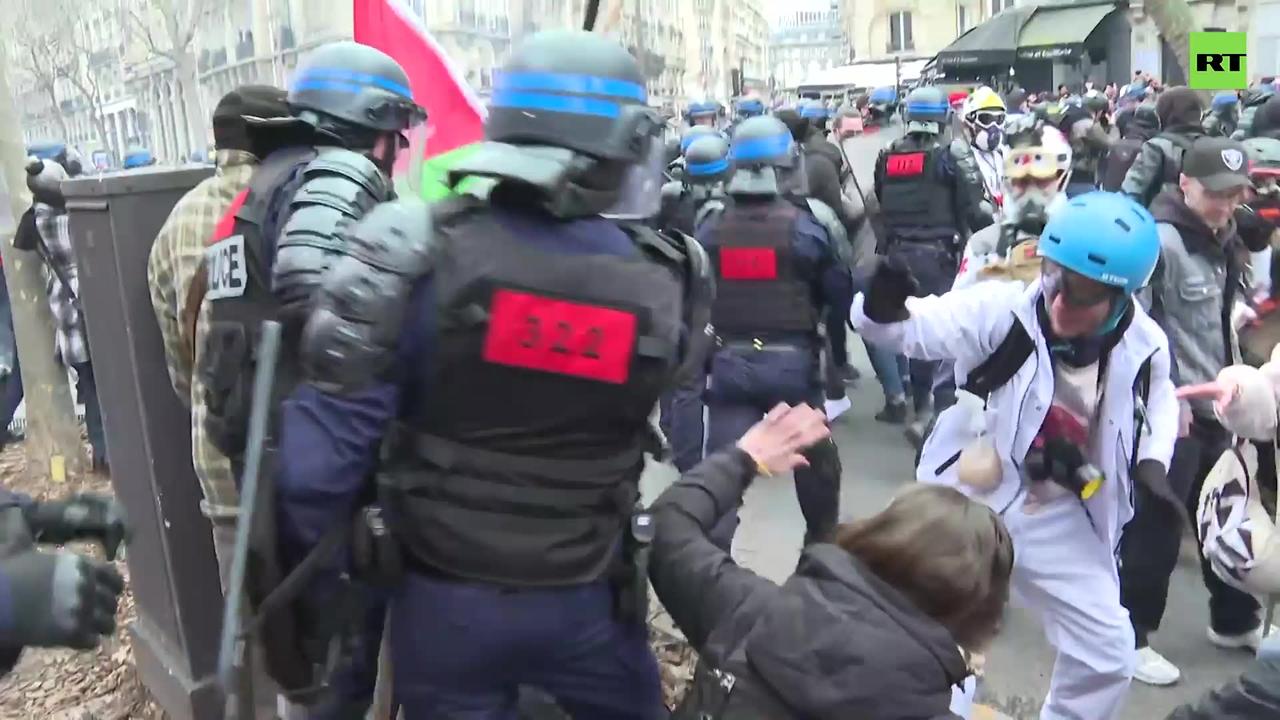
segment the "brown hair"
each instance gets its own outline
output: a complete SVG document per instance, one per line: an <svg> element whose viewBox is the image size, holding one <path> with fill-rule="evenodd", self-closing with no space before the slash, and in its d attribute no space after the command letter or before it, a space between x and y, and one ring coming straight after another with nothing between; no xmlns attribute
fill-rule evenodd
<svg viewBox="0 0 1280 720"><path fill-rule="evenodd" d="M898 495L884 512L837 527L835 543L865 564L870 571L903 594L920 610L948 628L958 644L970 650L980 651L996 635L1007 601L1014 554L1011 538L999 517L992 510L949 487L930 485L912 485Z"/></svg>

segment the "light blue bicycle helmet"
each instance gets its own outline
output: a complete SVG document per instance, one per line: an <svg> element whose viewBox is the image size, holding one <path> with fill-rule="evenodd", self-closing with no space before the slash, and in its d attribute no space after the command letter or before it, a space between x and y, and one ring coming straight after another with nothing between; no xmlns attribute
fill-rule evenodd
<svg viewBox="0 0 1280 720"><path fill-rule="evenodd" d="M1132 295L1147 284L1154 270L1160 254L1160 243L1155 220L1147 210L1123 194L1097 191L1075 197L1049 219L1038 244L1039 254L1065 268L1101 283L1122 289L1126 295Z"/></svg>

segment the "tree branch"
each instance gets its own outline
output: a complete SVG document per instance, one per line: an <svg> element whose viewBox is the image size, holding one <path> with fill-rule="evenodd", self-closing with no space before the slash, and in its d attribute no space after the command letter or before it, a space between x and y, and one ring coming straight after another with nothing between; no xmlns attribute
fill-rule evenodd
<svg viewBox="0 0 1280 720"><path fill-rule="evenodd" d="M176 58L173 52L167 49L159 47L150 29L150 24L145 21L131 6L127 11L130 19L142 35L144 44L152 54L164 57L176 63Z"/></svg>

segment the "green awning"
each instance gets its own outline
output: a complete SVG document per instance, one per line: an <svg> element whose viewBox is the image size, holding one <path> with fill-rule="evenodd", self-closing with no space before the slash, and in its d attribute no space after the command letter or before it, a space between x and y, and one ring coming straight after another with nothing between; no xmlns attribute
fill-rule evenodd
<svg viewBox="0 0 1280 720"><path fill-rule="evenodd" d="M961 67L1010 65L1014 62L1019 32L1032 14L1034 7L1014 7L1006 10L987 21L970 29L937 54L936 63L939 69Z"/></svg>
<svg viewBox="0 0 1280 720"><path fill-rule="evenodd" d="M1042 60L1075 57L1080 53L1086 40L1106 17L1117 10L1113 2L1075 6L1040 6L1022 29L1017 45L1017 57L1021 59Z"/></svg>

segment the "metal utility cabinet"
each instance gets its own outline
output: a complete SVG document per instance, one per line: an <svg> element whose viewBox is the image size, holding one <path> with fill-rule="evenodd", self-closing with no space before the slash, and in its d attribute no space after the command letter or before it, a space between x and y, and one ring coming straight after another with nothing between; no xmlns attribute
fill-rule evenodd
<svg viewBox="0 0 1280 720"><path fill-rule="evenodd" d="M219 720L223 713L215 678L222 600L208 520L199 512L200 488L191 463L189 413L174 393L168 377L161 337L151 304L147 279L147 261L153 241L176 201L212 171L208 166L171 169L152 168L70 180L63 185L78 265L81 298L110 453L114 489L126 508L134 534L127 555L138 621L130 628L140 678L174 720Z"/></svg>

